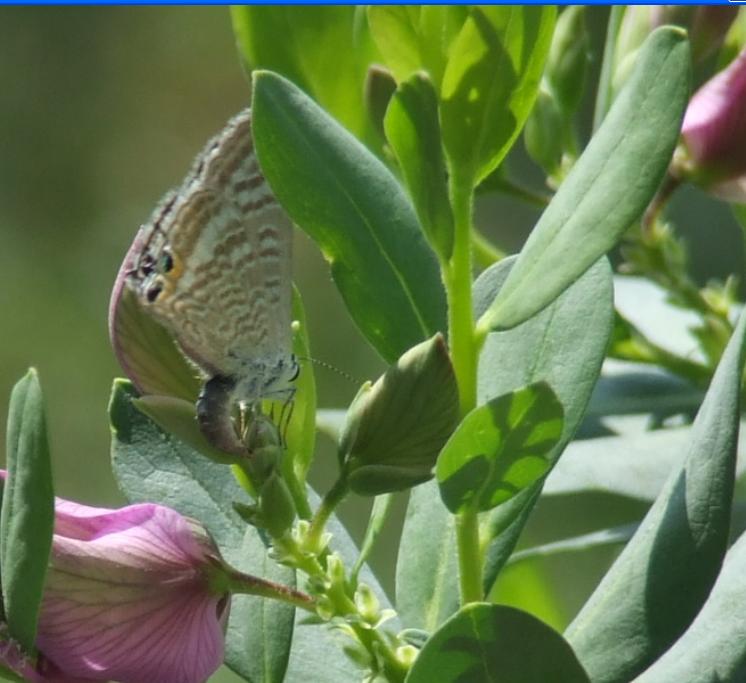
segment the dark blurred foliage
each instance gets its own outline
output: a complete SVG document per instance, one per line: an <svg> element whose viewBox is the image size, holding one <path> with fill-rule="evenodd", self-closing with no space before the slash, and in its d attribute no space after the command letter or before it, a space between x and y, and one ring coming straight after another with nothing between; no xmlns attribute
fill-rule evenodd
<svg viewBox="0 0 746 683"><path fill-rule="evenodd" d="M109 432L106 409L112 379L120 374L109 346L106 321L109 295L118 267L137 229L166 189L180 182L196 153L230 116L249 103L249 85L239 65L227 8L181 7L38 8L0 7L0 410L5 416L10 388L30 364L38 367L46 397L58 494L93 504L122 503L109 468ZM316 369L322 407L344 407L363 380L376 377L384 366L353 328L318 251L304 235L296 235L296 280L305 299L313 356L354 376L355 382L322 367ZM537 609L548 620L561 624L576 610L613 555L607 552L587 558L563 558L524 566L520 581L511 580L511 569L502 580L505 598ZM741 238L727 208L687 188L674 199L671 214L688 240L694 271L699 280L742 270ZM640 518L640 505L592 498L541 503L526 535L537 542ZM476 222L485 233L511 252L518 249L540 212L516 200L491 195L480 198ZM597 78L607 8L594 8L589 15L594 56L589 83ZM543 180L518 144L509 159L509 168L525 182L539 189ZM382 570L385 585L392 587L396 522L373 562ZM356 537L364 531L366 504L350 501L341 510ZM316 471L315 482L330 481L333 459L324 440L319 457L330 478ZM587 92L581 120L581 139L587 139L593 95ZM542 576L552 576L553 596L541 596ZM521 585L537 593L521 597ZM4 417L0 437L4 444Z"/></svg>

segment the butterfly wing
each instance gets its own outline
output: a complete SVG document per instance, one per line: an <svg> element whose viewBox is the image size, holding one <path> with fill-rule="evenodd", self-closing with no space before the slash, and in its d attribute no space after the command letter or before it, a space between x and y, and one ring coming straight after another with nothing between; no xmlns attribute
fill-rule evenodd
<svg viewBox="0 0 746 683"><path fill-rule="evenodd" d="M250 115L248 109L232 119L221 133L209 143L194 165L179 191L166 197L142 230L141 240L143 245L133 276L141 303L172 332L187 356L210 377L218 375L240 378L265 367L277 365L278 359L289 358L291 351L291 223L277 203L260 171L253 146Z"/></svg>

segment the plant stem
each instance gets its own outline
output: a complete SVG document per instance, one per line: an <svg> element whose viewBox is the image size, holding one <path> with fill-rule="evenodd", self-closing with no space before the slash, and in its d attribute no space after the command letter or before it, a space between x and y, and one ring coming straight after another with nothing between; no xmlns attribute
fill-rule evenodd
<svg viewBox="0 0 746 683"><path fill-rule="evenodd" d="M348 491L347 482L345 477L342 475L324 497L312 520L308 535L309 547L318 552L322 536L329 518Z"/></svg>
<svg viewBox="0 0 746 683"><path fill-rule="evenodd" d="M460 593L462 606L472 602L483 600L482 587L482 567L480 547L478 518L476 512L470 508L458 514L456 521L456 526L459 562Z"/></svg>
<svg viewBox="0 0 746 683"><path fill-rule="evenodd" d="M472 184L452 175L450 188L455 230L453 253L445 274L449 311L450 352L458 384L461 416L465 416L476 406L477 364L478 353L472 309L472 205L473 197ZM460 574L461 604L482 600L481 578L482 568L479 546L479 534L477 512L468 509L457 516L456 529Z"/></svg>
<svg viewBox="0 0 746 683"><path fill-rule="evenodd" d="M252 595L279 600L313 613L317 612L314 599L307 594L285 585L276 583L231 569L228 572L228 587L231 593Z"/></svg>

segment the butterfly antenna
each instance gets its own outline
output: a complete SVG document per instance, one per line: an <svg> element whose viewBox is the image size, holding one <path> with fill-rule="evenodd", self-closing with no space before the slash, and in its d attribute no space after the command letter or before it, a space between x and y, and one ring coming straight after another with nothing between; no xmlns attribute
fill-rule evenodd
<svg viewBox="0 0 746 683"><path fill-rule="evenodd" d="M305 357L297 356L298 361L308 362L331 371L344 378L351 383L357 385L362 383L350 374L331 364L311 357Z"/></svg>

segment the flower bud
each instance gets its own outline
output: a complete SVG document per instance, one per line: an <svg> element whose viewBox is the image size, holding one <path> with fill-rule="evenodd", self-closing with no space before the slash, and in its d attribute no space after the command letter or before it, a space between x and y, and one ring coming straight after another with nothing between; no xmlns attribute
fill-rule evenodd
<svg viewBox="0 0 746 683"><path fill-rule="evenodd" d="M558 19L552 41L545 74L550 87L563 111L569 114L577 109L582 97L589 60L589 41L585 23L585 7L581 5L570 5L563 10Z"/></svg>
<svg viewBox="0 0 746 683"><path fill-rule="evenodd" d="M702 186L715 195L730 201L746 202L746 47L731 64L708 81L693 96L687 109L682 127L682 143L676 153L671 172L677 178L691 181Z"/></svg>
<svg viewBox="0 0 746 683"><path fill-rule="evenodd" d="M408 488L429 479L439 452L457 424L459 407L458 390L453 369L443 337L439 334L409 349L370 389L359 393L349 411L340 444L340 458L350 489L361 495L376 495Z"/></svg>
<svg viewBox="0 0 746 683"><path fill-rule="evenodd" d="M227 617L228 597L221 585L222 564L217 550L204 527L168 508L153 504L137 504L117 510L97 509L57 499L55 507L55 525L50 563L38 626L37 645L43 656L67 675L97 681L117 680L121 683L203 683L223 661L224 621Z"/></svg>
<svg viewBox="0 0 746 683"><path fill-rule="evenodd" d="M292 526L296 513L294 502L285 481L274 471L263 484L260 494L261 517L263 525L274 538L279 538Z"/></svg>
<svg viewBox="0 0 746 683"><path fill-rule="evenodd" d="M564 123L562 114L553 95L542 87L539 91L534 107L526 122L524 130L524 141L527 153L550 177L560 168L564 147L563 141L564 133Z"/></svg>
<svg viewBox="0 0 746 683"><path fill-rule="evenodd" d="M364 100L369 118L375 130L381 137L385 136L383 124L385 112L397 87L393 74L385 67L374 63L368 69L364 85Z"/></svg>

